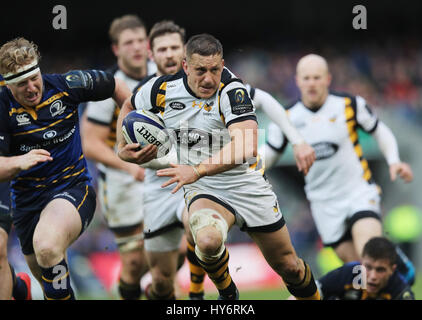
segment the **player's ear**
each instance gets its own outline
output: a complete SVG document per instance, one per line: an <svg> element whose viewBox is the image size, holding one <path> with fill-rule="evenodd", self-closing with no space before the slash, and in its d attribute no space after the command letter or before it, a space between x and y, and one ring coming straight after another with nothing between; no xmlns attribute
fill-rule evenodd
<svg viewBox="0 0 422 320"><path fill-rule="evenodd" d="M331 85L332 77L331 73L329 72L328 71L327 78L327 83L329 87Z"/></svg>
<svg viewBox="0 0 422 320"><path fill-rule="evenodd" d="M187 61L185 57L182 61L182 66L185 73L188 74L188 70Z"/></svg>
<svg viewBox="0 0 422 320"><path fill-rule="evenodd" d="M116 44L112 44L111 47L112 51L117 58L119 52L118 47L118 45Z"/></svg>

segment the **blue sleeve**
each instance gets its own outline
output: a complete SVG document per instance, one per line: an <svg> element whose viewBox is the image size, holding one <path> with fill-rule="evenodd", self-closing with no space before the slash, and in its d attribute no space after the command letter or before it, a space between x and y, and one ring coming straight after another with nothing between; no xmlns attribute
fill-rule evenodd
<svg viewBox="0 0 422 320"><path fill-rule="evenodd" d="M88 70L84 71L80 70L74 70L62 75L62 81L65 86L65 88L76 102L99 101L112 97L115 89L115 81L114 77L111 73L99 70Z"/></svg>
<svg viewBox="0 0 422 320"><path fill-rule="evenodd" d="M334 296L337 297L343 297L345 290L345 286L353 281L354 274L353 273L353 267L357 264L353 263L349 263L330 272L318 280L319 285L322 292L323 298L324 300Z"/></svg>

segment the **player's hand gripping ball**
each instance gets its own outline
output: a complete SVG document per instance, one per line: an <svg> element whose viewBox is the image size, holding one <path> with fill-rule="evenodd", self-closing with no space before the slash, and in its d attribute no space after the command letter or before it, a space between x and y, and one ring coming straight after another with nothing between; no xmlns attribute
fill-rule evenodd
<svg viewBox="0 0 422 320"><path fill-rule="evenodd" d="M136 110L129 112L123 120L122 125L122 133L125 139L128 144L139 143L142 148L150 144L156 145L158 149L157 158L160 158L168 154L171 148L171 143L169 135L166 133L163 121L156 115L151 112L142 109L140 110Z"/></svg>

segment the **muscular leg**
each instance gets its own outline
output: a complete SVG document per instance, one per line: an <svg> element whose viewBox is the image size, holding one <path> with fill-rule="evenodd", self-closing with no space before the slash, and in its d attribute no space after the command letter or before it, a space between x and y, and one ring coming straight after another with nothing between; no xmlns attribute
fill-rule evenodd
<svg viewBox="0 0 422 320"><path fill-rule="evenodd" d="M352 261L356 261L360 259L359 255L357 254L355 246L353 241L351 240L346 240L337 245L334 249L334 250L339 258L345 263L351 262Z"/></svg>
<svg viewBox="0 0 422 320"><path fill-rule="evenodd" d="M235 221L234 215L223 206L213 201L204 198L200 198L193 202L189 209L189 217L190 227L195 243L195 252L198 262L205 271L216 286L219 292L221 299L230 300L237 298L237 289L230 276L228 266L229 254L224 245L228 231Z"/></svg>
<svg viewBox="0 0 422 320"><path fill-rule="evenodd" d="M12 296L12 287L13 287L11 270L7 258L7 247L8 235L5 230L0 227L0 300L10 300Z"/></svg>
<svg viewBox="0 0 422 320"><path fill-rule="evenodd" d="M150 268L152 279L152 283L150 288L146 294L149 299L158 300L170 300L175 299L175 290L174 285L178 262L178 258L179 254L178 249L173 251L163 252L150 252L146 251L146 254Z"/></svg>
<svg viewBox="0 0 422 320"><path fill-rule="evenodd" d="M27 257L31 270L41 283L46 299L69 299L73 298L73 291L70 285L70 279L67 264L65 260L66 250L78 237L82 229L82 224L81 219L77 210L69 201L62 199L55 199L48 204L41 213L39 221L35 229L33 237L33 245L36 263L39 267L38 271L31 257Z"/></svg>
<svg viewBox="0 0 422 320"><path fill-rule="evenodd" d="M119 285L119 292L122 298L126 300L136 300L140 298L141 292L140 281L143 275L148 271L148 267L143 246L143 241L142 236L143 226L142 224L132 230L127 232L114 232L118 244L122 266L120 274Z"/></svg>
<svg viewBox="0 0 422 320"><path fill-rule="evenodd" d="M319 300L320 298L315 282L310 269L297 255L291 243L290 237L286 226L284 226L280 229L271 233L257 232L249 233L251 237L257 244L270 266L280 275L286 284L289 291L298 299L306 299Z"/></svg>
<svg viewBox="0 0 422 320"><path fill-rule="evenodd" d="M183 213L182 218L185 230L186 239L187 245L187 252L186 256L187 258L190 271L190 281L189 298L192 300L204 300L204 283L206 271L202 267L199 263L196 256L195 251L195 243L190 230L189 223L189 219L187 209Z"/></svg>
<svg viewBox="0 0 422 320"><path fill-rule="evenodd" d="M363 248L367 241L372 238L382 236L382 227L381 222L377 219L370 217L366 217L368 218L363 218L356 221L352 226L351 230L354 246L360 260L362 254Z"/></svg>

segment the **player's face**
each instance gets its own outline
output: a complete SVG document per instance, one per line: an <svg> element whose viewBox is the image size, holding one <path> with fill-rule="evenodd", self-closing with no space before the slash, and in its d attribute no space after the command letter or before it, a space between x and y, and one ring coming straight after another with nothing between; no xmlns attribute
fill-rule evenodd
<svg viewBox="0 0 422 320"><path fill-rule="evenodd" d="M224 66L224 61L220 55L204 56L198 54L194 54L186 60L183 61L183 67L188 79L188 84L190 88L199 98L207 99L213 96L217 91L221 81L221 77Z"/></svg>
<svg viewBox="0 0 422 320"><path fill-rule="evenodd" d="M40 72L39 72L15 84L7 84L8 87L11 91L16 101L20 104L25 107L34 107L41 103L42 96L43 80Z"/></svg>
<svg viewBox="0 0 422 320"><path fill-rule="evenodd" d="M181 36L177 33L169 33L155 38L152 44L152 56L157 66L160 75L165 75L174 74L178 72L182 67L182 63L184 56L184 45L182 41Z"/></svg>
<svg viewBox="0 0 422 320"><path fill-rule="evenodd" d="M375 260L372 258L365 255L362 259L362 264L366 269L366 274L367 278L366 285L368 294L375 294L377 293L386 286L395 269L396 269L396 265L392 265L388 259L381 259Z"/></svg>
<svg viewBox="0 0 422 320"><path fill-rule="evenodd" d="M302 66L297 72L296 78L296 82L301 92L302 101L307 107L311 108L316 107L320 107L325 101L328 95L330 82L331 82L331 76L328 71L323 65L319 64L307 64L306 66Z"/></svg>
<svg viewBox="0 0 422 320"><path fill-rule="evenodd" d="M126 29L120 33L119 38L117 45L113 45L113 50L118 59L124 66L130 70L134 70L145 67L146 65L148 54L148 43L146 31L144 28L137 28L135 29Z"/></svg>

